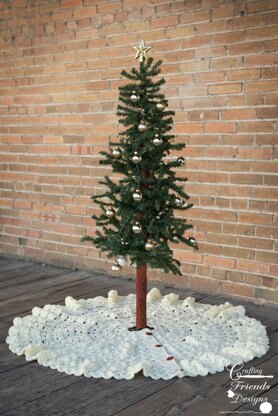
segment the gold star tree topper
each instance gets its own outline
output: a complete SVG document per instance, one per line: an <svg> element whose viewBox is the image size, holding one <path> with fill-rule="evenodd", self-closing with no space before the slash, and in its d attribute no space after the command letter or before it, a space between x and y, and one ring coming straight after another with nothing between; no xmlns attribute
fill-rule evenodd
<svg viewBox="0 0 278 416"><path fill-rule="evenodd" d="M137 51L135 57L135 59L138 59L139 56L139 62L144 62L144 58L145 60L147 57L147 53L151 48L152 47L147 47L146 48L145 43L143 39L138 47L134 46L133 48Z"/></svg>

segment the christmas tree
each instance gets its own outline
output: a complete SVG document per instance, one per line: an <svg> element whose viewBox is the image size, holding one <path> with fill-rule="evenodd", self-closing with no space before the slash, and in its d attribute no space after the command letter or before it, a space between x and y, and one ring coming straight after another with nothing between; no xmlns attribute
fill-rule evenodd
<svg viewBox="0 0 278 416"><path fill-rule="evenodd" d="M173 160L171 151L180 151L186 144L174 142L175 135L168 133L172 130L174 112L167 110L168 102L160 91L161 86L166 82L164 78L156 79L160 72L161 60L154 62L153 57L147 57L148 48L142 41L139 47L135 47L137 52L135 58L139 58L139 69L132 68L130 72L123 70L120 74L129 80L127 85L119 87L119 99L122 104L118 105L119 122L126 129L119 133L118 140L110 143L110 152L100 152L104 157L99 164L111 165L113 172L119 174L119 180L113 181L107 176L99 183L105 187L105 192L91 197L100 207L101 211L100 215L92 215L98 227L95 236L84 236L80 241L92 241L97 248L108 253L108 257L114 257L116 261L111 270L120 271L130 258L130 264L136 264L136 326L130 329L139 330L147 327L146 301L147 293L147 267L160 269L175 274L180 274L180 262L173 258L172 243L184 243L194 248L198 249L195 237L183 235L193 226L183 218L174 216L176 210L184 211L192 206L182 183L188 179L176 176L175 168L183 166L186 160L181 156Z"/></svg>

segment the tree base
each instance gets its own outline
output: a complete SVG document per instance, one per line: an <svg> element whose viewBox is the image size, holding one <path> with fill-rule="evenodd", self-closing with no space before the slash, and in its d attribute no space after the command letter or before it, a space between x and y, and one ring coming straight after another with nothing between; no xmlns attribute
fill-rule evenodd
<svg viewBox="0 0 278 416"><path fill-rule="evenodd" d="M147 328L147 329L152 330L154 329L154 327L146 326L142 328L138 328L136 326L128 328L129 331L140 331Z"/></svg>

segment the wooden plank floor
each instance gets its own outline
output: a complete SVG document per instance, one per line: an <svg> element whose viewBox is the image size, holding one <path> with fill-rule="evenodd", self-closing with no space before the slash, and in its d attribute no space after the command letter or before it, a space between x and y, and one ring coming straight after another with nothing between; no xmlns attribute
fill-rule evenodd
<svg viewBox="0 0 278 416"><path fill-rule="evenodd" d="M70 376L41 366L36 362L27 362L23 357L19 357L10 351L5 341L8 330L16 316L30 315L32 307L63 302L66 296L70 295L76 298L87 298L99 295L105 296L111 288L118 290L121 296L135 291L134 281L82 271L73 271L52 266L20 261L6 257L0 257L0 415L10 416L62 416L66 415L79 416L135 416L139 415L174 416L178 415L201 416L232 415L234 411L249 413L249 409L258 411L258 405L254 407L249 403L231 403L227 396L231 383L228 371L205 377L174 379L169 381L148 379L139 374L132 380L109 380ZM270 374L275 376L269 381L270 391L243 392L244 396L253 396L260 399L267 398L273 405L272 415L278 415L278 375L277 371L278 361L278 310L267 306L260 306L222 296L210 296L194 292L163 287L156 284L163 294L174 292L182 297L193 296L200 302L218 304L228 301L234 304L243 304L249 316L259 319L267 328L271 343L271 347L267 354L261 358L245 364L244 369L255 367L262 370L263 374Z"/></svg>

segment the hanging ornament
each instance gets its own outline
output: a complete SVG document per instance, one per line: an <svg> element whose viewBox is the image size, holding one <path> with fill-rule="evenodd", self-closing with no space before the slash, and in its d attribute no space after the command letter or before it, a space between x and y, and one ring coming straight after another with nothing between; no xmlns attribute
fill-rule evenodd
<svg viewBox="0 0 278 416"><path fill-rule="evenodd" d="M142 120L138 126L138 130L141 132L144 132L147 128L147 126Z"/></svg>
<svg viewBox="0 0 278 416"><path fill-rule="evenodd" d="M141 226L140 226L139 222L137 222L132 226L132 230L135 234L139 234L142 230Z"/></svg>
<svg viewBox="0 0 278 416"><path fill-rule="evenodd" d="M122 151L121 150L119 147L117 147L113 149L112 154L116 159L120 159L122 155Z"/></svg>
<svg viewBox="0 0 278 416"><path fill-rule="evenodd" d="M124 256L118 256L117 259L117 263L122 267L127 265L128 263L127 258Z"/></svg>
<svg viewBox="0 0 278 416"><path fill-rule="evenodd" d="M194 237L190 235L188 239L188 242L191 244L196 245L196 241Z"/></svg>
<svg viewBox="0 0 278 416"><path fill-rule="evenodd" d="M148 240L145 244L145 249L146 251L150 251L154 249L154 243L150 240Z"/></svg>
<svg viewBox="0 0 278 416"><path fill-rule="evenodd" d="M153 144L157 146L163 143L162 139L160 138L158 134L155 134L155 138L153 140Z"/></svg>
<svg viewBox="0 0 278 416"><path fill-rule="evenodd" d="M179 238L175 235L173 237L173 242L178 243L180 242Z"/></svg>
<svg viewBox="0 0 278 416"><path fill-rule="evenodd" d="M157 102L156 106L159 111L163 111L165 108L165 104L160 101L158 102Z"/></svg>
<svg viewBox="0 0 278 416"><path fill-rule="evenodd" d="M132 162L136 164L140 163L142 159L141 156L138 155L138 152L134 152L133 156L132 157Z"/></svg>
<svg viewBox="0 0 278 416"><path fill-rule="evenodd" d="M180 155L177 159L177 161L182 167L185 163L185 159L181 156Z"/></svg>
<svg viewBox="0 0 278 416"><path fill-rule="evenodd" d="M177 196L174 200L175 205L178 207L180 207L182 204L182 200L178 197Z"/></svg>
<svg viewBox="0 0 278 416"><path fill-rule="evenodd" d="M117 271L121 271L121 266L118 264L113 264L111 268L113 272L114 270L116 272Z"/></svg>
<svg viewBox="0 0 278 416"><path fill-rule="evenodd" d="M111 207L107 209L106 212L106 216L109 218L113 218L115 214L115 210Z"/></svg>
<svg viewBox="0 0 278 416"><path fill-rule="evenodd" d="M132 195L133 199L133 200L138 202L142 200L142 195L140 191L141 190L136 189L133 193Z"/></svg>
<svg viewBox="0 0 278 416"><path fill-rule="evenodd" d="M130 100L134 103L138 101L139 100L139 96L137 94L136 96L136 91L133 91L131 97L130 95Z"/></svg>

